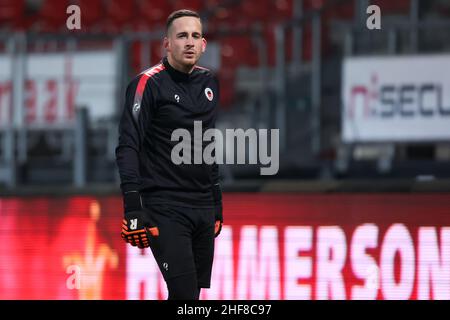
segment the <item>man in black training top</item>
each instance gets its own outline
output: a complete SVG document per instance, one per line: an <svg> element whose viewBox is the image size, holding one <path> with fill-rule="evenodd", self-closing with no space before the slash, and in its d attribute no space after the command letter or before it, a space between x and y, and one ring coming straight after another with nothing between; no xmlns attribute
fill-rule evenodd
<svg viewBox="0 0 450 320"><path fill-rule="evenodd" d="M194 138L194 121L201 121L203 131L215 127L219 96L218 80L207 69L195 66L206 47L206 41L202 35L202 26L198 13L188 10L178 10L168 17L164 44L167 54L160 63L143 72L131 81L127 88L125 106L119 123L119 143L116 149L116 159L120 174L124 208L124 216L121 235L126 242L141 248L150 247L167 285L170 299L199 299L200 288L209 288L214 252L214 240L222 229L222 199L218 176L218 165L214 164L175 164L171 157L173 147L180 142L171 140L173 130L186 129ZM202 142L202 149L207 144ZM195 153L200 151L191 148Z"/></svg>

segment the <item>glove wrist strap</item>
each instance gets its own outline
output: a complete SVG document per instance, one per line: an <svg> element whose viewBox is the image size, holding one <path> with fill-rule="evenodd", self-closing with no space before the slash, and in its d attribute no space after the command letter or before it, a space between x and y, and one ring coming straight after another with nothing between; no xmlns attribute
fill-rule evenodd
<svg viewBox="0 0 450 320"><path fill-rule="evenodd" d="M140 193L137 191L126 191L128 192L124 192L123 196L124 204L124 211L127 212L133 211L137 211L142 209L142 203Z"/></svg>

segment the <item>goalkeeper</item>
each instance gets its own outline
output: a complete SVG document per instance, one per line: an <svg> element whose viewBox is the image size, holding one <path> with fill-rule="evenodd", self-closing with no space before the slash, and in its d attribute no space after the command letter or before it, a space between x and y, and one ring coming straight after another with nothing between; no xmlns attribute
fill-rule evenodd
<svg viewBox="0 0 450 320"><path fill-rule="evenodd" d="M139 248L150 248L168 287L169 299L199 299L200 288L209 288L214 252L214 240L220 233L222 226L222 203L217 164L174 164L171 159L172 148L179 142L171 140L172 132L179 128L188 130L193 138L194 121L202 121L203 130L214 128L218 106L219 88L217 79L206 69L196 65L206 46L206 41L203 37L201 23L198 13L188 10L179 10L168 16L164 44L167 54L160 63L138 75L127 87L124 109L119 124L119 143L116 149L116 160L119 170L124 208L124 216L121 235L126 242Z"/></svg>

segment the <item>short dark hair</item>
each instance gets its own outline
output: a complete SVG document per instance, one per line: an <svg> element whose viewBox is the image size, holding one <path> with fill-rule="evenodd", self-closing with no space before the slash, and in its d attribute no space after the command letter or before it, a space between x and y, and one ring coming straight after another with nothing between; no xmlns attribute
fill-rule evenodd
<svg viewBox="0 0 450 320"><path fill-rule="evenodd" d="M166 24L166 31L167 33L174 20L183 17L195 17L199 19L200 19L200 17L198 13L194 11L186 9L183 9L172 12L169 16L168 16Z"/></svg>

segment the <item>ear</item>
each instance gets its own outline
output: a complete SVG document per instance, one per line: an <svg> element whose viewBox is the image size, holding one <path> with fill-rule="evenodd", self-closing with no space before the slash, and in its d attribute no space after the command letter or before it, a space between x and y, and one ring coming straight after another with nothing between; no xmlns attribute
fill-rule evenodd
<svg viewBox="0 0 450 320"><path fill-rule="evenodd" d="M207 42L205 38L202 38L202 52L203 54L206 50Z"/></svg>
<svg viewBox="0 0 450 320"><path fill-rule="evenodd" d="M170 46L169 39L166 37L164 37L163 44L163 46L166 51L170 51Z"/></svg>

